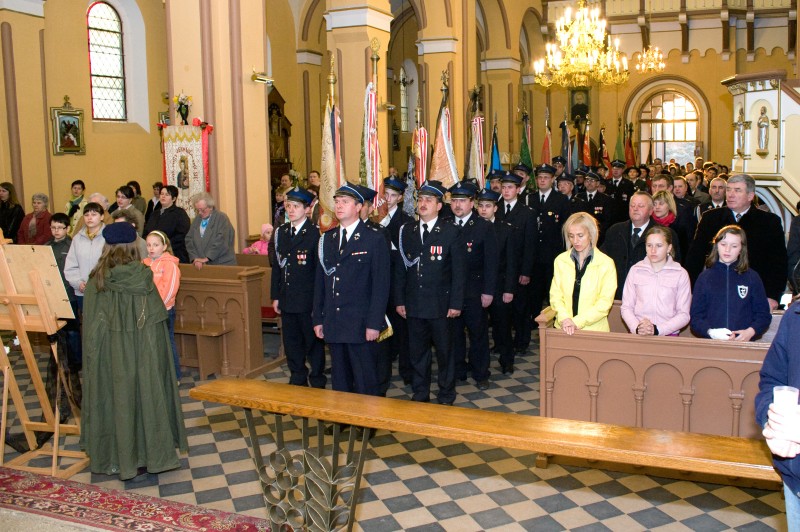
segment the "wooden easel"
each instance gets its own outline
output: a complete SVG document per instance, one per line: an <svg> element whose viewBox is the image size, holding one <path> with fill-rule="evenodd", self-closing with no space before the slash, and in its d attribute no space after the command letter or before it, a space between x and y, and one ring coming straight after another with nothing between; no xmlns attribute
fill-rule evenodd
<svg viewBox="0 0 800 532"><path fill-rule="evenodd" d="M55 405L51 405L38 366L35 354L28 334L33 332L54 335L67 323L56 318L73 316L52 250L46 246L23 246L9 245L10 241L3 239L0 231L0 330L12 330L16 332L29 374L42 410L44 421L40 422L31 421L11 365L4 348L0 344L0 368L4 369L2 415L3 427L7 416L8 405L6 397L9 392L28 445L31 450L9 461L6 467L64 478L68 478L83 470L90 462L85 452L60 450L60 435L80 435L80 417L78 405L69 402L74 422L70 424L60 424L59 402L60 388L66 386L66 379L59 363L56 343L51 343L51 349L58 368ZM46 444L37 450L36 431L54 433L53 444ZM31 461L48 456L51 460L51 467L30 466ZM66 464L59 463L61 458L69 459L70 463Z"/></svg>

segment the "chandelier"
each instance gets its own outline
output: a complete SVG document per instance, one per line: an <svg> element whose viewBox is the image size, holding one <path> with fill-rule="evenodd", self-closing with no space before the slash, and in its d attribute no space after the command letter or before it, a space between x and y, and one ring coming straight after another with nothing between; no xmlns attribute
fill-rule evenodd
<svg viewBox="0 0 800 532"><path fill-rule="evenodd" d="M648 73L661 73L665 68L665 64L663 60L663 55L659 48L651 45L641 52L638 52L635 57L637 62L635 66L637 73L645 74Z"/></svg>
<svg viewBox="0 0 800 532"><path fill-rule="evenodd" d="M546 44L546 56L534 62L534 81L546 88L553 84L568 88L583 87L593 84L620 84L626 82L629 76L627 58L619 49L619 40L612 41L606 33L606 20L599 17L599 8L589 9L584 0L578 0L578 5L573 20L571 7L566 9L564 15L556 23L556 42Z"/></svg>

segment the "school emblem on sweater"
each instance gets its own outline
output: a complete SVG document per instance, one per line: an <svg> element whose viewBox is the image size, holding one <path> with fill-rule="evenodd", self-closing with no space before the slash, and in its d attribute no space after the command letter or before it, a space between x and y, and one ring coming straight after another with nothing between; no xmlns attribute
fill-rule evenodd
<svg viewBox="0 0 800 532"><path fill-rule="evenodd" d="M741 299L745 299L748 293L749 287L744 285L738 285L737 288L739 296Z"/></svg>

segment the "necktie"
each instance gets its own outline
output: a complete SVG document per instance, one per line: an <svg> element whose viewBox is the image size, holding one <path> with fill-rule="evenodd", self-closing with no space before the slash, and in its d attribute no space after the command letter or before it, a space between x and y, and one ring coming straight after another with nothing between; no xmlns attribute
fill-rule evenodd
<svg viewBox="0 0 800 532"><path fill-rule="evenodd" d="M511 209L511 208L510 204L506 204L506 214L509 214Z"/></svg>
<svg viewBox="0 0 800 532"><path fill-rule="evenodd" d="M588 199L588 200L590 203L593 199L593 194L589 194Z"/></svg>
<svg viewBox="0 0 800 532"><path fill-rule="evenodd" d="M290 237L293 238L296 236L296 228L293 226L291 226Z"/></svg>
<svg viewBox="0 0 800 532"><path fill-rule="evenodd" d="M348 239L347 236L347 231L345 228L342 233L342 236L340 244L340 253L343 251L346 245Z"/></svg>
<svg viewBox="0 0 800 532"><path fill-rule="evenodd" d="M631 237L631 242L632 248L636 246L640 239L641 228L636 228L636 226L633 230L633 233Z"/></svg>
<svg viewBox="0 0 800 532"><path fill-rule="evenodd" d="M735 221L738 223L740 220L742 216L742 214L741 213L737 213L735 216Z"/></svg>
<svg viewBox="0 0 800 532"><path fill-rule="evenodd" d="M459 226L463 227L464 223L464 221L463 220L459 220L458 223Z"/></svg>
<svg viewBox="0 0 800 532"><path fill-rule="evenodd" d="M422 241L423 245L429 234L428 226L427 224L423 224Z"/></svg>
<svg viewBox="0 0 800 532"><path fill-rule="evenodd" d="M540 204L543 208L545 204L545 196L543 193L540 198Z"/></svg>

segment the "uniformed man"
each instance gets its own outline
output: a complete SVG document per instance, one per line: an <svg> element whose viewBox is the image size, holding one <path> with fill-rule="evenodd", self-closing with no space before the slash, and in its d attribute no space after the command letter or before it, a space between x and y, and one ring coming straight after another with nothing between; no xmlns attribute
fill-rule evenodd
<svg viewBox="0 0 800 532"><path fill-rule="evenodd" d="M614 200L615 206L614 221L624 221L628 210L628 203L635 190L634 184L623 175L625 168L625 162L616 158L611 164L611 175L606 181L606 194Z"/></svg>
<svg viewBox="0 0 800 532"><path fill-rule="evenodd" d="M512 169L512 173L518 176L522 179L520 187L521 187L521 191L519 195L520 199L524 201L528 194L535 192L529 183L530 176L532 169L524 164L520 163Z"/></svg>
<svg viewBox="0 0 800 532"><path fill-rule="evenodd" d="M461 230L461 237L466 255L466 281L464 293L464 301L461 315L453 320L454 329L453 348L457 380L465 381L470 372L480 391L489 388L489 366L490 358L488 334L488 308L492 303L496 290L498 267L498 259L496 235L492 224L481 217L474 211L474 198L478 189L463 181L450 188L451 204L455 218L455 223ZM469 354L468 358L464 331L465 327L469 335Z"/></svg>
<svg viewBox="0 0 800 532"><path fill-rule="evenodd" d="M499 194L501 194L502 186L502 179L506 172L498 170L493 170L487 177L490 183L490 189L494 191Z"/></svg>
<svg viewBox="0 0 800 532"><path fill-rule="evenodd" d="M498 273L495 292L489 310L495 351L499 353L501 368L513 367L514 357L511 329L511 310L519 275L517 246L523 244L516 241L514 227L508 223L496 217L500 195L493 191L482 190L478 195L477 208L478 214L484 219L492 223L497 243L497 259Z"/></svg>
<svg viewBox="0 0 800 532"><path fill-rule="evenodd" d="M566 165L567 161L564 157L559 155L552 158L551 164L554 169L555 167L555 172L554 177L556 178L562 174L565 170ZM547 164L546 161L542 164Z"/></svg>
<svg viewBox="0 0 800 532"><path fill-rule="evenodd" d="M550 287L552 282L555 257L565 250L565 246L562 231L562 226L571 213L571 206L568 199L553 188L556 169L550 165L542 164L536 170L537 194L529 198L528 205L533 209L536 216L538 229L537 233L538 239L534 264L534 275L531 282L531 302L529 320L532 325L534 319L540 312L549 296ZM530 338L515 346L519 349L527 350Z"/></svg>
<svg viewBox="0 0 800 532"><path fill-rule="evenodd" d="M455 364L452 351L452 319L459 316L463 307L466 259L465 246L460 237L460 229L451 221L445 221L439 216L446 190L437 182L428 182L419 187L417 204L419 220L405 224L400 231L399 244L402 266L395 269L394 293L398 314L406 319L409 333L409 356L413 368L412 387L414 401L426 402L430 401L431 373L431 346L435 347L438 369L438 400L440 404L452 405L456 397L455 386Z"/></svg>
<svg viewBox="0 0 800 532"><path fill-rule="evenodd" d="M586 192L578 196L586 202L585 209L590 214L598 221L600 231L598 243L602 243L605 235L607 231L613 223L614 202L605 194L599 191L598 187L601 181L600 176L593 172L588 172L585 178Z"/></svg>
<svg viewBox="0 0 800 532"><path fill-rule="evenodd" d="M509 174L502 179L502 202L498 204L497 218L513 226L515 230L515 235L520 244L517 249L519 272L512 305L512 322L515 332L513 344L516 352L517 348L524 352L530 340L532 322L526 317L530 315L530 284L534 271L534 263L538 238L538 232L535 213L526 205L518 199L519 187L521 180L517 175ZM513 358L505 364L500 363L503 373L509 375L514 373Z"/></svg>
<svg viewBox="0 0 800 532"><path fill-rule="evenodd" d="M271 276L271 296L273 309L281 316L283 345L290 373L289 384L324 388L327 380L323 372L325 359L323 342L315 336L311 316L314 299L314 285L316 274L318 242L320 237L318 227L307 218L314 196L307 191L296 186L287 193L284 201L285 211L289 221L274 230L270 251L273 268Z"/></svg>
<svg viewBox="0 0 800 532"><path fill-rule="evenodd" d="M315 286L313 321L317 337L325 340L331 352L333 390L375 395L379 393L377 366L378 357L377 340L381 331L386 328L385 312L390 282L390 264L389 249L385 237L368 226L358 217L365 200L363 193L353 185L345 184L334 193L334 208L339 226L328 231L321 237Z"/></svg>
<svg viewBox="0 0 800 532"><path fill-rule="evenodd" d="M557 180L557 185L558 191L564 195L568 200L570 204L570 214L577 212L585 212L585 202L574 193L575 183L575 177L569 174L563 173Z"/></svg>
<svg viewBox="0 0 800 532"><path fill-rule="evenodd" d="M384 178L385 199L388 207L388 214L381 220L381 224L388 229L392 244L392 267L395 268L395 259L399 259L399 256L395 257L399 244L398 240L400 228L406 223L414 221L412 217L408 215L399 203L403 201L407 184L395 177ZM387 315L395 333L385 341L390 359L398 359L398 371L406 385L411 384L413 372L410 363L408 353L408 333L405 319L401 318L396 312L393 290L390 290Z"/></svg>
<svg viewBox="0 0 800 532"><path fill-rule="evenodd" d="M584 182L586 173L591 169L583 165L574 171L575 179L573 193L574 195L578 195L585 191L585 187Z"/></svg>

